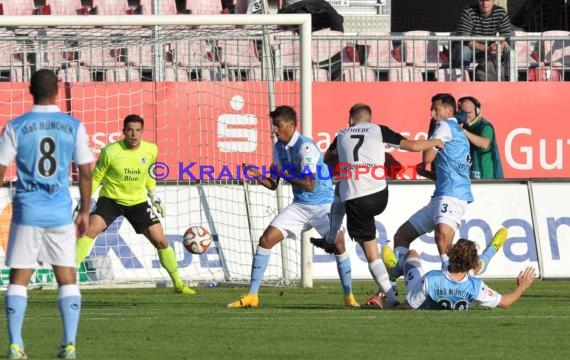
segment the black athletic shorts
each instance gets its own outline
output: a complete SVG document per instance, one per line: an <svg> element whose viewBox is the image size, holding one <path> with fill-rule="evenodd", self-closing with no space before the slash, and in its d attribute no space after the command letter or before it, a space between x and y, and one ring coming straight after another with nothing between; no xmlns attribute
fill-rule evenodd
<svg viewBox="0 0 570 360"><path fill-rule="evenodd" d="M358 198L352 199L345 201L345 205L347 218L347 224L348 232L351 238L356 241L364 241L376 239L376 229L374 216L381 214L386 208L388 200L388 187L379 192L368 195Z"/></svg>
<svg viewBox="0 0 570 360"><path fill-rule="evenodd" d="M111 199L104 197L99 197L95 206L91 214L95 214L103 218L107 227L116 220L117 217L124 216L133 227L136 233L140 234L149 227L160 222L158 217L148 202L141 203L130 206L121 205Z"/></svg>

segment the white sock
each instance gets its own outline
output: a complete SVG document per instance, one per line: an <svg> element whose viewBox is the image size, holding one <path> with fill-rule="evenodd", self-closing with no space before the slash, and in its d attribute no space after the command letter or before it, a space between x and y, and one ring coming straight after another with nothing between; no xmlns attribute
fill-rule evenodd
<svg viewBox="0 0 570 360"><path fill-rule="evenodd" d="M384 264L381 259L378 259L368 264L370 272L378 286L379 286L388 298L391 303L394 303L398 301L391 287L387 270Z"/></svg>

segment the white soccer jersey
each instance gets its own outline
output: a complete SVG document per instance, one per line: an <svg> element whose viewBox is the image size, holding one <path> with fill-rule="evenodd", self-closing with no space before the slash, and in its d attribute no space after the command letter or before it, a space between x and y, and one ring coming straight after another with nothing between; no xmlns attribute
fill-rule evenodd
<svg viewBox="0 0 570 360"><path fill-rule="evenodd" d="M338 154L339 160L338 177L341 181L340 188L340 198L344 201L369 195L383 190L386 186L386 177L389 172L385 168L385 143L398 146L404 137L385 126L371 123L363 123L341 130L331 145L329 149L333 154Z"/></svg>

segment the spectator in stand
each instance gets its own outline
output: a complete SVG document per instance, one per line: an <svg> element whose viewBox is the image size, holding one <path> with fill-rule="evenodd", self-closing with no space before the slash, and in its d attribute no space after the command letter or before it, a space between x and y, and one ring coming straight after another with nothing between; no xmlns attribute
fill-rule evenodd
<svg viewBox="0 0 570 360"><path fill-rule="evenodd" d="M497 58L499 53L503 53L501 64L503 65L504 73L503 79L508 79L509 72L508 49L508 42L504 40L499 42L471 41L463 41L459 44L454 45L452 49L452 66L458 68L467 68L473 61L478 64L475 73L475 80L480 81L490 80L494 81L498 80L498 63ZM498 36L507 37L511 35L512 27L505 8L495 5L495 0L477 0L477 3L466 7L462 12L457 27L456 35L465 36Z"/></svg>
<svg viewBox="0 0 570 360"><path fill-rule="evenodd" d="M482 117L481 103L475 98L471 96L467 96L458 99L458 108L466 113L466 120L463 124L463 130L469 141L470 145L470 154L472 162L470 176L473 179L498 179L503 178L503 172L494 127L488 120Z"/></svg>

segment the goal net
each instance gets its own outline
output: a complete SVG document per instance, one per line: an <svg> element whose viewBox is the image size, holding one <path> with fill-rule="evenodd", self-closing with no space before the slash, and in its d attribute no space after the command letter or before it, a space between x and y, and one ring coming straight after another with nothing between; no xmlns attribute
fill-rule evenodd
<svg viewBox="0 0 570 360"><path fill-rule="evenodd" d="M28 93L29 79L34 70L42 68L54 69L61 81L58 104L62 110L83 121L90 137L90 145L97 158L103 146L122 139L123 119L129 114L140 114L145 120L144 140L157 143L159 151L158 162L148 171L158 182L157 192L165 202L166 216L161 220L167 238L176 253L182 278L192 284L214 281L245 282L249 280L252 259L260 236L282 205L291 202L291 190L286 185L275 193L245 179L242 163L268 167L272 159L272 128L268 114L277 105L291 105L297 110L303 131L310 133L310 54L301 54L310 36L309 17L303 15L281 16L268 15L246 16L193 16L54 17L0 17L0 126L31 108L31 98ZM161 268L155 248L141 235L136 234L129 223L121 217L96 238L94 248L78 272L80 282L90 284L171 283L167 273ZM267 283L288 284L302 279L301 241L288 240L274 248L265 279ZM8 284L8 271L4 264L11 210L10 192L11 188L3 188L0 197L1 285ZM210 231L214 241L205 254L193 255L183 248L182 235L191 225L200 225ZM50 267L40 267L33 278L35 284L54 283ZM6 181L15 181L16 174L13 166L7 173ZM73 187L73 196L78 199L78 188Z"/></svg>

